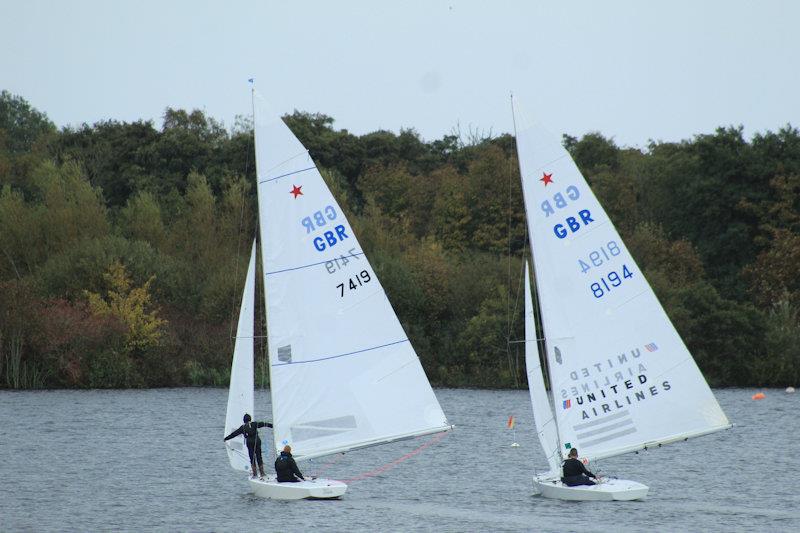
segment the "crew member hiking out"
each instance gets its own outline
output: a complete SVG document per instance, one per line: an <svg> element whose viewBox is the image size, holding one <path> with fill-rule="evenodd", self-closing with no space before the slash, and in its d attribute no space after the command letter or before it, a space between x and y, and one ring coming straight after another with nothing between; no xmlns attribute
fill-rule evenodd
<svg viewBox="0 0 800 533"><path fill-rule="evenodd" d="M568 458L563 462L563 476L560 481L569 486L595 485L597 481L593 481L589 478L597 478L592 472L588 471L582 462L577 459L579 451L575 448L571 448L568 454Z"/></svg>
<svg viewBox="0 0 800 533"><path fill-rule="evenodd" d="M291 453L291 447L287 444L275 461L275 467L278 482L298 482L305 479L297 466L295 461Z"/></svg>
<svg viewBox="0 0 800 533"><path fill-rule="evenodd" d="M253 479L257 476L256 465L257 463L261 478L263 479L265 475L263 464L261 445L261 441L257 429L263 427L273 428L272 424L268 422L262 422L252 421L250 414L245 414L243 418L244 424L224 438L225 442L241 434L244 436L248 451L252 472Z"/></svg>

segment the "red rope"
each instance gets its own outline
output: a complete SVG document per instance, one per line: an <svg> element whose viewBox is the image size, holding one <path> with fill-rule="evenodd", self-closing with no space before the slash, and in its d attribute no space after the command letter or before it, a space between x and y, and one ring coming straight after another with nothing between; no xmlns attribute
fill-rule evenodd
<svg viewBox="0 0 800 533"><path fill-rule="evenodd" d="M438 442L447 435L448 432L443 432L436 435L430 440L412 451L393 461L371 471L359 475L355 477L343 480L342 481L349 484L353 482L375 476L391 469L408 459L418 454L425 449Z"/></svg>
<svg viewBox="0 0 800 533"><path fill-rule="evenodd" d="M313 477L318 478L322 476L329 468L340 460L346 454L340 453L331 460L322 465L321 468Z"/></svg>

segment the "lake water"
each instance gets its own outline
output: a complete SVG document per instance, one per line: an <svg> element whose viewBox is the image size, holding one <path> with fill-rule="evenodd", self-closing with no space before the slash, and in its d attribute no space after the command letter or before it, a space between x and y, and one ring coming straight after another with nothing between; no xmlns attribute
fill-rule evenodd
<svg viewBox="0 0 800 533"><path fill-rule="evenodd" d="M797 531L800 484L799 396L772 389L763 401L751 401L754 390L734 389L716 391L717 399L736 426L731 430L645 452L599 461L590 468L650 485L647 501L602 503L555 501L532 495L531 475L547 467L535 436L527 391L436 390L455 431L385 473L352 482L343 500L278 502L254 498L243 475L230 469L222 441L227 390L188 388L122 391L60 391L20 392L0 391L0 531L305 531L315 528L332 531L651 531ZM332 465L328 457L299 465L304 472L345 480L379 468L430 441L430 436L341 455ZM515 436L505 425L509 415L516 415L518 448L509 447ZM256 403L267 413L268 393L259 390ZM270 453L265 449L265 463L271 464Z"/></svg>

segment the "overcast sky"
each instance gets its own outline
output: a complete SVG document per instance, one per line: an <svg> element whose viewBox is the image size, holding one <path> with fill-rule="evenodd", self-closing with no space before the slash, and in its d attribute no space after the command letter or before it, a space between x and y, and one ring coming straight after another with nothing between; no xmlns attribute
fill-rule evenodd
<svg viewBox="0 0 800 533"><path fill-rule="evenodd" d="M322 112L336 118L336 126L360 134L380 129L415 128L427 141L442 137L460 123L461 131L511 132L510 91L552 130L577 135L596 130L627 146L644 146L650 139L672 141L712 132L720 125L743 125L748 138L755 132L774 131L788 123L800 127L800 0L578 1L356 0L302 1L0 0L0 88L22 96L60 126L110 119L122 120L153 119L159 128L165 107L200 109L231 127L237 114L250 114L249 78L255 78L258 89L277 109Z"/></svg>

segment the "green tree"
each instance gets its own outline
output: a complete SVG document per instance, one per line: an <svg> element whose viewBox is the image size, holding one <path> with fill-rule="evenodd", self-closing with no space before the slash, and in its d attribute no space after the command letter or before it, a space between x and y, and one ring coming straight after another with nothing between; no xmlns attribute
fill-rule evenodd
<svg viewBox="0 0 800 533"><path fill-rule="evenodd" d="M13 95L4 89L0 94L0 142L0 152L4 148L13 154L19 154L31 151L35 142L43 135L55 132L55 127L45 114L35 109L22 97Z"/></svg>
<svg viewBox="0 0 800 533"><path fill-rule="evenodd" d="M155 248L163 249L167 236L167 231L163 219L160 206L155 196L147 191L141 191L135 195L129 198L125 206L120 213L120 225L123 234L130 239L146 241Z"/></svg>

